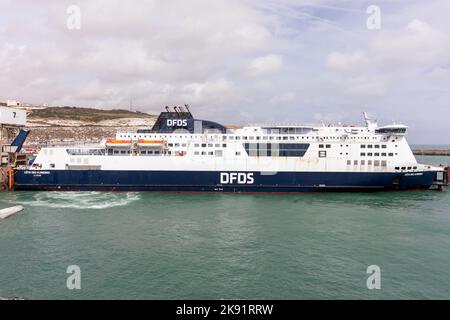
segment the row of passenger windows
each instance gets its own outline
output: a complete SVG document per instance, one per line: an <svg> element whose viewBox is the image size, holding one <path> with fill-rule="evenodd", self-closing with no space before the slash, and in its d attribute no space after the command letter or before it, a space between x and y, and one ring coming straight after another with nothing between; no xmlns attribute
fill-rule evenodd
<svg viewBox="0 0 450 320"><path fill-rule="evenodd" d="M115 150L109 149L108 151L108 155L127 155L131 154L131 150ZM148 150L150 151L142 150L139 153L142 155L158 155L162 153L159 151L154 151ZM170 152L169 153L170 155Z"/></svg>
<svg viewBox="0 0 450 320"><path fill-rule="evenodd" d="M380 153L382 154L378 153L361 153L360 155L364 157L365 156L370 156L368 157L372 156L379 157L377 156L387 157L385 156L393 157L394 155L394 153Z"/></svg>
<svg viewBox="0 0 450 320"><path fill-rule="evenodd" d="M202 144L201 145L202 148L209 147L216 147L216 148L220 147L220 144L216 144L208 143L209 144L204 143ZM196 143L195 145L194 143L194 147L200 147L200 144ZM222 144L222 147L225 148L228 146L226 144Z"/></svg>
<svg viewBox="0 0 450 320"><path fill-rule="evenodd" d="M343 137L333 137L311 136L227 136L222 136L222 140L283 140L302 140L300 139L315 140L320 139L327 140L336 139L340 139ZM198 136L182 136L152 135L120 135L119 138L128 138L147 139L155 137L160 139L163 138L179 138L200 139L204 137L200 135ZM347 139L353 140L358 139L367 140L373 137L364 137L358 138L352 137ZM365 144L360 147L365 148ZM220 138L217 135L216 138ZM383 148L386 148L385 144ZM370 148L370 144L368 147Z"/></svg>
<svg viewBox="0 0 450 320"><path fill-rule="evenodd" d="M229 135L228 140L281 140L299 140L303 139L316 140L318 139L323 140L338 140L342 139L347 140L367 140L373 137L363 137L359 138L353 137L348 138L344 137L333 137L311 136L261 136L263 137L257 136L230 136ZM223 139L226 140L227 136L223 136Z"/></svg>
<svg viewBox="0 0 450 320"><path fill-rule="evenodd" d="M385 160L367 160L367 163L366 160L359 160L361 161L355 160L352 162L353 161L351 160L347 160L347 165L352 165L352 164L353 163L353 165L358 165L358 164L363 165L367 165L372 166L370 165L377 166L387 167L387 161Z"/></svg>
<svg viewBox="0 0 450 320"><path fill-rule="evenodd" d="M361 147L362 149L363 147L363 149L367 147L367 148L371 149L369 148L374 148L379 149L381 146L381 148L386 149L387 147L388 146L384 144L382 145L372 145L370 144L366 146L367 145L362 144ZM396 146L397 148L397 145Z"/></svg>
<svg viewBox="0 0 450 320"><path fill-rule="evenodd" d="M215 150L214 152L212 151L196 151L195 150L194 155L207 155L211 156L215 155L215 156L219 157L223 156L223 154L222 150Z"/></svg>
<svg viewBox="0 0 450 320"><path fill-rule="evenodd" d="M417 166L412 166L414 167L408 166L410 167L395 167L395 170L416 170L417 168Z"/></svg>
<svg viewBox="0 0 450 320"><path fill-rule="evenodd" d="M387 145L366 145L364 144L360 146L362 147L360 148L365 149L366 147L370 149L372 148L379 149L381 149L379 148L386 149L387 147ZM331 148L331 144L319 144L319 146L318 146L320 149L325 148ZM344 145L342 145L341 143L340 147L344 147ZM349 147L349 145L345 145L347 147ZM396 146L397 148L397 145Z"/></svg>
<svg viewBox="0 0 450 320"><path fill-rule="evenodd" d="M185 147L188 145L185 143L179 144L181 143L174 143L176 144L172 143L168 143L169 148L170 147L175 147L173 146L177 147L181 147L179 146Z"/></svg>
<svg viewBox="0 0 450 320"><path fill-rule="evenodd" d="M303 157L311 144L305 143L244 143L244 148L246 152L249 156L258 156L291 157Z"/></svg>
<svg viewBox="0 0 450 320"><path fill-rule="evenodd" d="M160 153L160 151L153 151L149 150L149 151L144 150L140 152L140 154L145 155L154 155L152 154L159 155Z"/></svg>

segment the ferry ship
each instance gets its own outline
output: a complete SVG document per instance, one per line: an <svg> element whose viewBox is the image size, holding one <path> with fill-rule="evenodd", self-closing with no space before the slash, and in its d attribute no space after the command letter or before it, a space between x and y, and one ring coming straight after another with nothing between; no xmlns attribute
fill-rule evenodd
<svg viewBox="0 0 450 320"><path fill-rule="evenodd" d="M18 169L15 174L15 190L107 191L160 191L193 192L267 193L283 193L337 191L371 191L421 189L429 189L444 178L444 168L417 163L405 137L408 127L400 124L379 126L376 120L364 114L365 126L301 125L260 125L229 129L217 122L195 119L186 104L185 107L166 108L159 116L151 129L142 129L132 132L117 132L113 139L108 139L95 146L43 147L30 167Z"/></svg>

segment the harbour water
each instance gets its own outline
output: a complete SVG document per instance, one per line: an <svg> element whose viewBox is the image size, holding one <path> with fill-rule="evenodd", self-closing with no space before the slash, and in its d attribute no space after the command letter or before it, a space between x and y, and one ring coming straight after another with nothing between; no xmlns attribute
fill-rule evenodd
<svg viewBox="0 0 450 320"><path fill-rule="evenodd" d="M371 193L343 193L276 195L188 194L154 193L37 192L5 192L0 194L0 208L21 204L26 210L0 222L0 297L18 296L31 299L269 299L450 299L450 189L444 192L426 191ZM69 290L66 285L68 265L78 265L81 271L81 290ZM367 290L367 268L375 264L381 269L381 290ZM431 163L449 163L449 157L418 157L419 161Z"/></svg>

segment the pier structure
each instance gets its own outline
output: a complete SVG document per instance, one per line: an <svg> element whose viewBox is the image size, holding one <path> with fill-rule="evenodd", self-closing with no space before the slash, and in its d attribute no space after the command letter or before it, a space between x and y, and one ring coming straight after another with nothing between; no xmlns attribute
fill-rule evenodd
<svg viewBox="0 0 450 320"><path fill-rule="evenodd" d="M442 149L414 149L413 152L414 155L437 156L450 156L450 150Z"/></svg>
<svg viewBox="0 0 450 320"><path fill-rule="evenodd" d="M26 111L19 109L4 106L0 106L0 191L12 190L14 185L14 171L13 167L17 159L17 152L19 152L23 142L28 134L28 131L22 129L26 124ZM15 138L12 142L13 136Z"/></svg>

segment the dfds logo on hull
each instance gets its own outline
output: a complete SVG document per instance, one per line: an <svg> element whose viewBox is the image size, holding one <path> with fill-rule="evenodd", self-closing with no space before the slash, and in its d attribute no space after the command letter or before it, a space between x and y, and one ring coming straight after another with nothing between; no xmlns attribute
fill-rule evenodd
<svg viewBox="0 0 450 320"><path fill-rule="evenodd" d="M171 127L172 126L183 127L187 126L187 121L185 118L184 120L178 119L168 119L167 122L167 126Z"/></svg>
<svg viewBox="0 0 450 320"><path fill-rule="evenodd" d="M253 173L241 173L233 172L229 173L223 172L221 173L220 174L220 183L223 184L235 184L233 183L242 184L253 184L254 180Z"/></svg>

